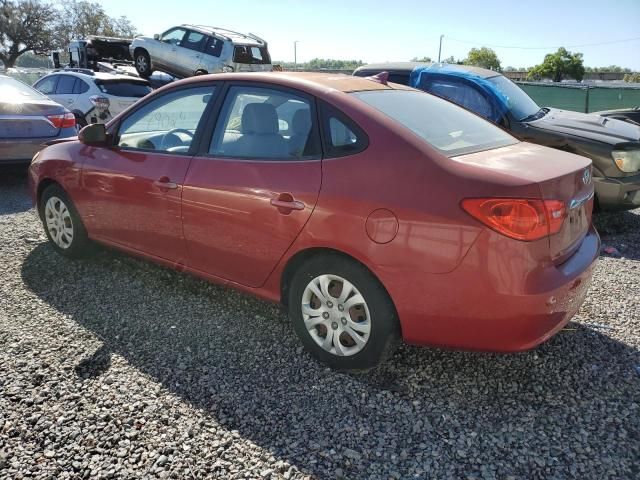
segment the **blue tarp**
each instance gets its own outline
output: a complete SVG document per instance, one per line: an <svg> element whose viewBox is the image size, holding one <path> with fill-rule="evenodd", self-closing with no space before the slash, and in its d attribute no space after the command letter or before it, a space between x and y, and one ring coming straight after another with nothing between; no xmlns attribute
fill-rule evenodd
<svg viewBox="0 0 640 480"><path fill-rule="evenodd" d="M426 66L415 67L410 75L410 86L442 96L466 107L494 121L500 121L509 109L509 99L500 91L496 85L479 75L457 66L439 63ZM485 93L491 101L493 109L479 103L482 99L476 99L468 97L463 101L454 94L448 94L443 91L438 91L437 81L450 79L454 77L462 83L472 83Z"/></svg>

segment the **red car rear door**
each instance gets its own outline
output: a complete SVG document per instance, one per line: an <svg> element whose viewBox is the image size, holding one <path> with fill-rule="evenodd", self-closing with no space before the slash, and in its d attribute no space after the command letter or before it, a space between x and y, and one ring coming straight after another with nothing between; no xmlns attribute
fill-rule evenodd
<svg viewBox="0 0 640 480"><path fill-rule="evenodd" d="M183 188L183 222L190 266L203 272L252 287L261 286L307 222L316 204L321 182L321 159L314 99L299 92L253 84L229 84L215 127L211 124L211 141L202 146L202 153L192 160Z"/></svg>
<svg viewBox="0 0 640 480"><path fill-rule="evenodd" d="M115 144L112 148L88 147L83 166L83 186L86 193L81 206L86 213L86 225L91 236L121 245L147 254L178 263L186 263L186 248L182 229L181 210L181 199L184 179L192 157L191 144L206 109L213 97L214 87L210 85L184 88L156 96L123 119L120 123L115 140Z"/></svg>

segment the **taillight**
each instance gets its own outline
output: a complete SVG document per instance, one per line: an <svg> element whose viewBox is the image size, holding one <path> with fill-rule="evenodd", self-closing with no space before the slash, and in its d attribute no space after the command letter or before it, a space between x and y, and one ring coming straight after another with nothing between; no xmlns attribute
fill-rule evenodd
<svg viewBox="0 0 640 480"><path fill-rule="evenodd" d="M492 229L508 237L525 241L533 241L557 233L561 228L567 214L564 202L556 200L517 199L509 198L474 198L462 200L462 206L465 211Z"/></svg>
<svg viewBox="0 0 640 480"><path fill-rule="evenodd" d="M95 95L89 98L89 99L94 106L95 106L97 110L108 110L110 106L110 103L109 98Z"/></svg>
<svg viewBox="0 0 640 480"><path fill-rule="evenodd" d="M74 114L70 112L64 114L50 115L46 117L55 128L73 128L76 124L76 120Z"/></svg>

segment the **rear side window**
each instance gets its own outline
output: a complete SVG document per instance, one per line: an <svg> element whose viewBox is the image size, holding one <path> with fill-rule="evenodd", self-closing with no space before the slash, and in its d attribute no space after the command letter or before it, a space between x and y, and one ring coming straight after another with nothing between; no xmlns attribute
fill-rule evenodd
<svg viewBox="0 0 640 480"><path fill-rule="evenodd" d="M152 91L152 89L149 85L139 82L123 80L111 80L107 81L96 81L96 84L101 92L110 95L122 97L128 97L139 98L143 97Z"/></svg>
<svg viewBox="0 0 640 480"><path fill-rule="evenodd" d="M380 90L372 91L353 92L352 95L386 115L415 134L447 156L452 156L481 151L517 143L516 139L498 127L458 106L433 95L411 90Z"/></svg>
<svg viewBox="0 0 640 480"><path fill-rule="evenodd" d="M73 94L74 85L76 80L76 78L72 76L66 75L61 75L56 88L56 94Z"/></svg>
<svg viewBox="0 0 640 480"><path fill-rule="evenodd" d="M368 145L368 139L365 133L352 121L343 114L332 107L325 104L321 107L322 115L322 120L323 124L322 128L324 135L324 146L325 156L330 157L338 157L356 154L364 150Z"/></svg>
<svg viewBox="0 0 640 480"><path fill-rule="evenodd" d="M76 94L81 94L86 93L89 89L89 85L81 79L77 78L73 88L73 93Z"/></svg>
<svg viewBox="0 0 640 480"><path fill-rule="evenodd" d="M211 56L219 57L221 54L224 42L221 40L214 37L209 37L209 38L205 47L204 53L208 55L213 55Z"/></svg>
<svg viewBox="0 0 640 480"><path fill-rule="evenodd" d="M270 64L271 60L268 51L266 47L250 46L246 46L234 46L234 52L233 61L237 63L250 64Z"/></svg>
<svg viewBox="0 0 640 480"><path fill-rule="evenodd" d="M54 94L56 89L56 85L61 75L53 75L42 79L35 84L34 86L37 90L46 95Z"/></svg>

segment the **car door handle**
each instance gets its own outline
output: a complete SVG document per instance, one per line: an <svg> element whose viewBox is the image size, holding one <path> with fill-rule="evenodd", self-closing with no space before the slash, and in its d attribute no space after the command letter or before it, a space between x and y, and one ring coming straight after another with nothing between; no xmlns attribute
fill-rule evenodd
<svg viewBox="0 0 640 480"><path fill-rule="evenodd" d="M271 205L277 208L287 210L302 210L306 207L303 202L295 200L292 195L288 194L282 194L275 198L270 200Z"/></svg>
<svg viewBox="0 0 640 480"><path fill-rule="evenodd" d="M176 189L178 188L178 184L173 182L170 182L168 177L162 177L158 180L153 182L153 185L159 188L164 189Z"/></svg>

